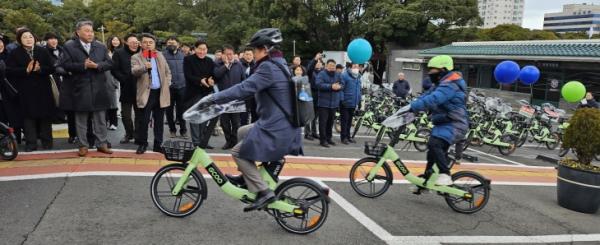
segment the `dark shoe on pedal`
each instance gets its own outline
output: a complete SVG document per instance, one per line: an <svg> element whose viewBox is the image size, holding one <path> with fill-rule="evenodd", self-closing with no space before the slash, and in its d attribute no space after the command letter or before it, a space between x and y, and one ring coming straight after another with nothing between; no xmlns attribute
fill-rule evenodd
<svg viewBox="0 0 600 245"><path fill-rule="evenodd" d="M264 208L266 206L270 203L274 201L275 201L275 195L273 191L269 189L258 192L256 198L254 202L244 208L243 211L246 212Z"/></svg>
<svg viewBox="0 0 600 245"><path fill-rule="evenodd" d="M236 176L228 174L226 174L227 179L233 184L240 187L246 187L246 184L244 179L242 175L238 175Z"/></svg>

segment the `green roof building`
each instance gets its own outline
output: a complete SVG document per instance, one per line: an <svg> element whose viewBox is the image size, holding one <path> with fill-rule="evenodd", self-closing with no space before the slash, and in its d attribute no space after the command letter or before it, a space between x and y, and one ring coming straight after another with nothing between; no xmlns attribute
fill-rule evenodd
<svg viewBox="0 0 600 245"><path fill-rule="evenodd" d="M412 53L413 57L398 55L391 57L388 80L393 79L394 72L412 73L413 79L417 80L417 77L423 77L427 74L426 63L431 57L443 54L453 56L455 64L455 69L461 71L469 87L496 89L518 93L522 93L526 96L531 93L533 102L538 103L545 101L560 105L560 89L563 84L572 80L577 80L584 83L588 91L592 91L598 99L600 95L600 40L561 40L539 41L512 41L490 42L456 42L445 46L422 50ZM534 65L540 70L541 74L540 80L531 87L523 85L518 82L510 85L501 85L496 82L493 76L493 70L498 63L505 60L512 60L518 63L522 67L528 65Z"/></svg>

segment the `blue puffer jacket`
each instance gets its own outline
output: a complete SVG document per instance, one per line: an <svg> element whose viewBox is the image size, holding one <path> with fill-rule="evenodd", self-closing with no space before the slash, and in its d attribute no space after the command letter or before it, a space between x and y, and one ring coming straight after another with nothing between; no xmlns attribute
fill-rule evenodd
<svg viewBox="0 0 600 245"><path fill-rule="evenodd" d="M344 82L341 78L339 73L335 72L333 76L329 75L329 74L325 69L318 74L316 81L316 86L318 90L318 107L331 108L338 108L343 98ZM342 86L341 90L335 91L332 88L332 83L339 82Z"/></svg>
<svg viewBox="0 0 600 245"><path fill-rule="evenodd" d="M183 67L184 54L180 51L178 51L174 54L166 50L162 52L167 62L172 75L172 81L170 87L176 89L185 88L186 84Z"/></svg>
<svg viewBox="0 0 600 245"><path fill-rule="evenodd" d="M421 97L417 100L411 103L411 110L415 112L428 110L432 113L431 118L434 127L431 135L442 139L452 145L459 140L463 139L468 130L468 117L465 98L467 86L461 75L456 72L450 72L440 80L440 84L433 89L427 94Z"/></svg>
<svg viewBox="0 0 600 245"><path fill-rule="evenodd" d="M342 73L342 78L344 85L342 106L345 108L356 108L361 100L361 74L356 75L356 76L352 74L350 69L348 69Z"/></svg>

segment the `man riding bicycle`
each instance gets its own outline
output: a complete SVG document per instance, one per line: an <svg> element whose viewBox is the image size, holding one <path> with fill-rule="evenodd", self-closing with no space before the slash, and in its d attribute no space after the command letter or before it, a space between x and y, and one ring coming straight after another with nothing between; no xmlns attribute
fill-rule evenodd
<svg viewBox="0 0 600 245"><path fill-rule="evenodd" d="M431 112L431 120L434 125L428 144L426 175L427 177L432 170L433 164L437 164L440 174L435 184L447 186L453 184L450 175L450 171L449 167L450 161L447 154L450 145L454 144L463 139L468 130L468 116L466 106L466 84L459 72L454 72L453 61L451 57L446 55L440 55L432 58L428 63L429 73L429 77L434 87L425 94L401 110L416 112L427 110Z"/></svg>
<svg viewBox="0 0 600 245"><path fill-rule="evenodd" d="M251 75L244 81L228 89L203 98L199 103L202 105L221 104L236 100L244 100L253 95L257 103L257 111L259 118L255 123L241 127L238 131L239 142L232 148L232 156L243 176L228 176L232 182L237 183L245 182L250 192L257 193L255 202L244 208L244 212L263 208L275 200L275 196L261 176L255 164L256 161L263 162L280 161L286 155L297 155L302 153L301 129L293 126L282 111L277 107L276 103L286 110L287 115L292 113L292 99L290 93L287 71L281 70L276 63L288 67L279 48L279 44L283 41L280 30L275 28L265 28L254 34L247 46L252 47L256 63L252 70Z"/></svg>

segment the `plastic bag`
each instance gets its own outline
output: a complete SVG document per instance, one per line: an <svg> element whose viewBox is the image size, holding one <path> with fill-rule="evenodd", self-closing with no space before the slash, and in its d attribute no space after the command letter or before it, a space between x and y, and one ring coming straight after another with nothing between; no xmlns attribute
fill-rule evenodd
<svg viewBox="0 0 600 245"><path fill-rule="evenodd" d="M183 116L184 120L194 124L200 124L208 121L219 116L220 115L226 113L241 113L246 111L245 105L245 101L239 101L235 100L224 104L215 104L208 106L202 107L199 102L194 105L184 112Z"/></svg>

